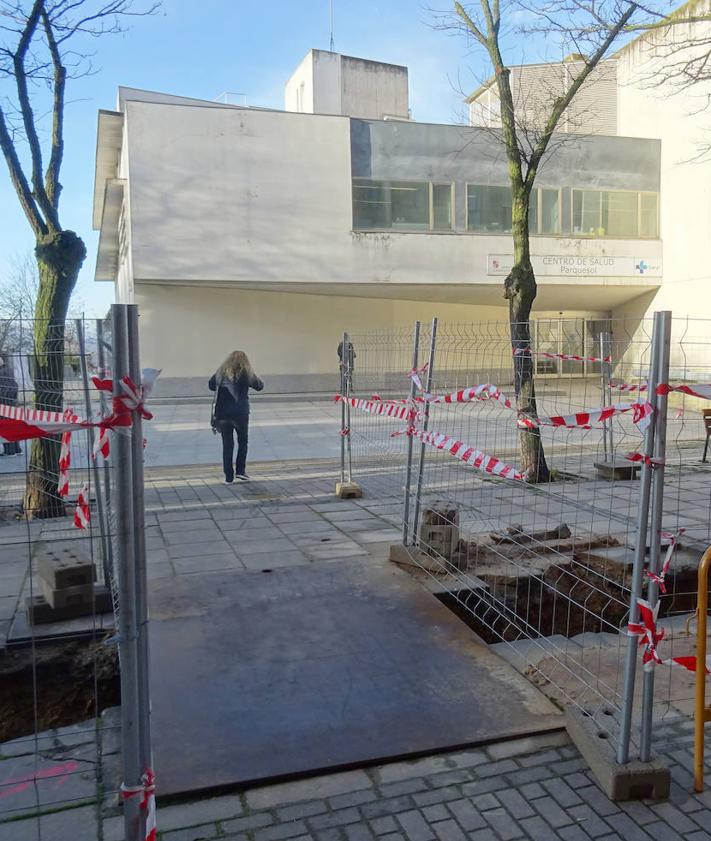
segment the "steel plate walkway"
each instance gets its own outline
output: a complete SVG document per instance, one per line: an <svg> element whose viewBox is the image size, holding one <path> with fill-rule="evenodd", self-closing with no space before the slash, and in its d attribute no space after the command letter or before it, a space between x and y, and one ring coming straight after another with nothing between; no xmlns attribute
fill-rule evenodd
<svg viewBox="0 0 711 841"><path fill-rule="evenodd" d="M156 771L162 796L239 786L485 742L562 726L562 715L540 692L485 646L465 625L400 569L366 554L357 558L301 564L287 568L263 567L274 571L234 570L161 578L153 582L151 594L151 627L153 726Z"/></svg>

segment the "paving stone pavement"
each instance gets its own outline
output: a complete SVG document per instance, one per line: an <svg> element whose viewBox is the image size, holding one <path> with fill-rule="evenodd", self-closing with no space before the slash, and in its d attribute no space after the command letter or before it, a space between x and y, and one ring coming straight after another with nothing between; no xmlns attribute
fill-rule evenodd
<svg viewBox="0 0 711 841"><path fill-rule="evenodd" d="M159 837L164 841L277 841L281 839L325 841L496 841L580 841L622 841L711 841L711 790L697 796L692 789L692 723L684 718L661 728L658 742L672 770L672 792L668 802L611 803L597 786L586 765L563 731L493 744L477 749L428 757L244 791L246 792L158 808ZM120 841L123 837L120 817L104 821L104 841Z"/></svg>

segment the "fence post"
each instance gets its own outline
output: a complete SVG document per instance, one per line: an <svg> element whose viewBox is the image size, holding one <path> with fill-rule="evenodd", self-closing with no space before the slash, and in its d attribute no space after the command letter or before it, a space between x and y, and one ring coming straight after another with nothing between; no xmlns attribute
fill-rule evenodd
<svg viewBox="0 0 711 841"><path fill-rule="evenodd" d="M97 351L99 371L99 375L102 379L107 377L106 354L106 349L110 347L104 337L103 322L100 318L96 320L97 342ZM109 462L104 458L104 495L107 513L107 525L110 525L109 512L111 509L111 480L109 466ZM108 401L105 396L105 392L101 389L99 396L102 416L106 417L109 413ZM113 569L113 549L111 540L109 537L110 569ZM109 534L112 529L108 528Z"/></svg>
<svg viewBox="0 0 711 841"><path fill-rule="evenodd" d="M419 524L421 505L421 500L426 452L426 446L423 441L420 448L413 524L413 543L417 543L419 539ZM432 392L433 371L435 360L437 325L438 320L434 316L431 326L431 337L428 361L427 377L425 389L428 395ZM430 410L430 403L425 401L423 415L423 431L427 432Z"/></svg>
<svg viewBox="0 0 711 841"><path fill-rule="evenodd" d="M639 618L637 599L641 596L643 572L646 552L652 472L651 464L644 462L641 468L635 551L630 590L629 622L637 622ZM634 637L629 637L626 651L623 692L621 710L620 738L617 753L617 762L623 765L629 761L629 753L638 648L638 640ZM648 384L648 399L656 409L656 388L658 381L658 363L657 354L659 326L658 313L654 313ZM651 457L654 445L655 423L650 423L644 435L643 454Z"/></svg>
<svg viewBox="0 0 711 841"><path fill-rule="evenodd" d="M136 622L136 597L132 457L130 433L119 429L114 435L112 443L116 476L116 490L119 607L118 611L121 696L121 748L123 785L130 789L140 787L142 771L140 764L138 692L138 668ZM121 378L129 373L128 335L125 305L113 304L111 308L113 347L113 396L122 396ZM123 800L124 820L124 834L126 841L141 841L140 797L130 797Z"/></svg>
<svg viewBox="0 0 711 841"><path fill-rule="evenodd" d="M407 460L403 520L403 545L407 547L409 539L409 526L410 498L412 474L413 446L413 439L412 435L407 435ZM418 366L418 357L420 330L421 324L419 320L414 323L413 344L412 371L416 370ZM416 386L414 378L411 378L409 407L413 407L416 394Z"/></svg>
<svg viewBox="0 0 711 841"><path fill-rule="evenodd" d="M346 420L346 401L341 399L341 421L340 444L341 469L340 472L341 484L345 483L345 449L346 445L345 440ZM346 378L344 357L347 338L347 333L344 331L342 338L341 349L341 356L339 361L340 383L340 393L344 398L347 397Z"/></svg>
<svg viewBox="0 0 711 841"><path fill-rule="evenodd" d="M612 362L611 337L608 332L601 332L600 337L601 377L602 406L610 406L612 403L612 390L611 386L612 372ZM609 461L614 461L614 452L613 429L612 418L603 422L603 437L604 459L607 463L609 453ZM605 359L610 359L610 362L605 362Z"/></svg>
<svg viewBox="0 0 711 841"><path fill-rule="evenodd" d="M144 454L142 420L140 413L134 411L131 432L132 478L132 489L134 537L137 649L138 661L138 699L140 768L142 773L153 766L152 759L150 724L149 643L148 629L147 564L145 533L144 468ZM140 387L142 374L140 365L138 315L136 304L129 304L127 308L127 323L129 375L136 386Z"/></svg>
<svg viewBox="0 0 711 841"><path fill-rule="evenodd" d="M353 370L353 349L349 339L348 334L344 331L343 358L344 362L345 394L347 398L351 398ZM351 420L351 406L348 401L345 405L346 414L345 417L346 428L349 432L345 436L345 440L347 456L347 481L350 485L353 481L352 474Z"/></svg>
<svg viewBox="0 0 711 841"><path fill-rule="evenodd" d="M97 461L94 457L95 430L89 426L88 433L90 454L89 456L95 492L102 550L102 563L105 586L110 587L111 550L110 546L108 522L104 496ZM75 322L79 344L80 362L85 402L86 420L93 421L86 352L84 320L78 317Z"/></svg>
<svg viewBox="0 0 711 841"><path fill-rule="evenodd" d="M658 395L656 403L656 410L653 416L655 431L653 456L656 462L652 475L652 496L650 534L649 571L658 575L661 568L661 534L662 526L667 424L667 395ZM651 759L651 745L655 670L651 669L643 673L642 715L640 737L640 760L646 762ZM671 339L672 314L669 310L658 313L660 323L657 352L658 383L668 383ZM651 578L648 583L647 600L653 610L659 597L658 583Z"/></svg>

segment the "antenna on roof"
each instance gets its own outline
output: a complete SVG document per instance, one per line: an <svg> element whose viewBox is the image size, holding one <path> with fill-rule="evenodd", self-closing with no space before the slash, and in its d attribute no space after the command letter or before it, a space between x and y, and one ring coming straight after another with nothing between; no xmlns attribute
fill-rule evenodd
<svg viewBox="0 0 711 841"><path fill-rule="evenodd" d="M333 0L329 0L329 7L330 29L330 46L329 48L332 53L334 50L334 45L333 22Z"/></svg>

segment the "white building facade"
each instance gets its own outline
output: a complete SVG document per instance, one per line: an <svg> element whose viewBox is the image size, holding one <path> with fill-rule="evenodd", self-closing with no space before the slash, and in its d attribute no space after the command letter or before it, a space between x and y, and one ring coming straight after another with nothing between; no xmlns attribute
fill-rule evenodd
<svg viewBox="0 0 711 841"><path fill-rule="evenodd" d="M488 130L476 127L422 124L408 120L406 69L312 50L286 86L287 112L248 108L120 88L117 110L100 112L93 223L100 233L96 281L115 283L117 300L140 305L143 362L163 369L162 393L184 395L204 393L206 379L231 349L244 348L272 392L327 390L336 386L336 347L342 332L399 325L434 316L453 321L507 321L502 282L512 258L511 204L504 156ZM666 283L667 255L663 253L660 223L665 217L661 143L640 133L635 137L582 135L563 145L538 177L532 221L532 252L539 285L535 317L546 323L546 341L574 353L563 330L549 327L558 319L579 318L589 347L606 319L619 312L644 312Z"/></svg>

